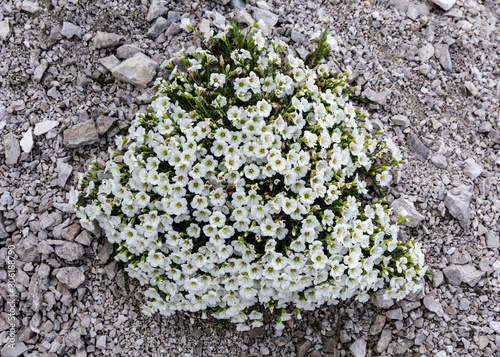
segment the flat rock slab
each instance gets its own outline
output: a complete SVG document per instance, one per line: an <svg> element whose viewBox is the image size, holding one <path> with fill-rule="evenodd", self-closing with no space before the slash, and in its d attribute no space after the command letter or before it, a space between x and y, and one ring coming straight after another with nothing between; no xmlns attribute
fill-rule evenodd
<svg viewBox="0 0 500 357"><path fill-rule="evenodd" d="M8 165L15 165L17 162L21 152L19 143L14 134L15 133L9 133L7 134L6 134L3 140L4 149L5 155L5 163Z"/></svg>
<svg viewBox="0 0 500 357"><path fill-rule="evenodd" d="M48 289L49 283L49 277L51 268L46 264L42 263L37 269L37 270L30 280L30 283L28 291L28 300L31 304L31 309L36 312L40 310L42 306L43 300L43 293Z"/></svg>
<svg viewBox="0 0 500 357"><path fill-rule="evenodd" d="M410 132L407 136L407 143L410 150L414 153L416 158L421 161L425 162L431 155L431 152L416 135L412 132Z"/></svg>
<svg viewBox="0 0 500 357"><path fill-rule="evenodd" d="M76 148L95 143L99 140L98 134L93 120L88 120L88 121L75 125L71 128L65 130L64 135L63 142L66 147L71 148Z"/></svg>
<svg viewBox="0 0 500 357"><path fill-rule="evenodd" d="M279 19L279 16L275 14L270 11L258 8L254 8L252 13L254 18L257 22L261 20L267 25L271 27L274 27L277 23Z"/></svg>
<svg viewBox="0 0 500 357"><path fill-rule="evenodd" d="M48 132L60 124L59 123L58 121L51 120L47 120L39 123L35 125L34 132L34 134L38 136L44 134Z"/></svg>
<svg viewBox="0 0 500 357"><path fill-rule="evenodd" d="M141 53L137 53L132 57L124 61L113 69L112 73L115 78L123 82L132 84L138 87L144 87L155 77L158 66L158 63Z"/></svg>
<svg viewBox="0 0 500 357"><path fill-rule="evenodd" d="M464 265L452 265L447 267L443 269L443 272L450 284L457 286L464 282L473 287L477 284L482 277L484 273L478 270L471 264Z"/></svg>
<svg viewBox="0 0 500 357"><path fill-rule="evenodd" d="M66 267L62 268L53 270L56 277L62 284L71 289L75 289L79 287L85 280L85 276L83 272L79 268L75 267Z"/></svg>
<svg viewBox="0 0 500 357"><path fill-rule="evenodd" d="M27 351L27 347L23 342L17 341L16 341L13 347L13 349L10 344L5 344L1 351L0 350L0 355L3 357L17 357L22 355Z"/></svg>
<svg viewBox="0 0 500 357"><path fill-rule="evenodd" d="M461 185L461 186L454 188L447 192L444 202L445 205L451 215L458 220L463 229L468 229L470 225L470 209L469 205L473 195L472 186Z"/></svg>

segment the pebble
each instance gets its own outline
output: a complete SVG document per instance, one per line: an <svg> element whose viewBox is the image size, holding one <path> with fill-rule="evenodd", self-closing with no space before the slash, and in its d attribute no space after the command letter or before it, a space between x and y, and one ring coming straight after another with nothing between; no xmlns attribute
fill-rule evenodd
<svg viewBox="0 0 500 357"><path fill-rule="evenodd" d="M380 333L384 327L385 325L386 320L386 316L378 314L377 314L370 328L369 333L371 335L376 335Z"/></svg>
<svg viewBox="0 0 500 357"><path fill-rule="evenodd" d="M59 122L54 120L47 120L36 124L34 130L34 135L38 136L44 134L48 132L54 128L59 125Z"/></svg>
<svg viewBox="0 0 500 357"><path fill-rule="evenodd" d="M401 308L397 308L397 309L390 310L385 312L385 316L390 319L393 320L403 320L403 313Z"/></svg>
<svg viewBox="0 0 500 357"><path fill-rule="evenodd" d="M430 0L435 4L439 6L439 7L445 11L447 11L449 10L455 5L456 1L457 0Z"/></svg>
<svg viewBox="0 0 500 357"><path fill-rule="evenodd" d="M479 96L479 93L477 89L474 84L470 81L465 81L464 84L467 89L471 95L476 96L476 97Z"/></svg>
<svg viewBox="0 0 500 357"><path fill-rule="evenodd" d="M277 24L279 19L278 15L274 14L273 12L256 7L252 9L252 16L254 20L258 22L258 21L262 20L265 24L271 27L273 27Z"/></svg>
<svg viewBox="0 0 500 357"><path fill-rule="evenodd" d="M67 39L71 39L74 36L78 37L80 40L85 33L85 30L82 28L69 22L65 21L64 20L61 32L61 34L67 38Z"/></svg>
<svg viewBox="0 0 500 357"><path fill-rule="evenodd" d="M448 167L448 163L446 158L444 155L440 154L436 154L432 156L431 156L430 160L434 166L441 169L445 169Z"/></svg>
<svg viewBox="0 0 500 357"><path fill-rule="evenodd" d="M7 20L3 20L5 21L0 21L0 39L4 41L7 41L10 31L9 21Z"/></svg>
<svg viewBox="0 0 500 357"><path fill-rule="evenodd" d="M387 348L392 339L392 335L391 330L387 328L383 330L377 343L375 350L377 353L381 353L385 351Z"/></svg>
<svg viewBox="0 0 500 357"><path fill-rule="evenodd" d="M498 234L495 234L491 232L488 232L485 234L486 238L486 243L487 247L494 248L500 248L500 238Z"/></svg>
<svg viewBox="0 0 500 357"><path fill-rule="evenodd" d="M21 149L26 153L30 153L33 147L33 139L32 130L30 127L24 134L20 142Z"/></svg>
<svg viewBox="0 0 500 357"><path fill-rule="evenodd" d="M40 83L41 80L44 74L48 67L48 63L45 59L42 59L41 58L40 63L35 69L33 73L33 79L36 83Z"/></svg>
<svg viewBox="0 0 500 357"><path fill-rule="evenodd" d="M153 78L156 74L156 71L158 67L158 63L141 53L137 53L136 55L124 61L119 65L112 69L112 73L115 78L123 82L132 84L138 87L145 87Z"/></svg>
<svg viewBox="0 0 500 357"><path fill-rule="evenodd" d="M27 298L31 305L31 309L36 312L40 311L42 307L43 299L43 293L48 289L49 285L49 277L51 269L47 264L42 263L38 266L34 275L32 276L28 290L28 294Z"/></svg>
<svg viewBox="0 0 500 357"><path fill-rule="evenodd" d="M404 226L411 227L416 227L423 221L425 217L417 211L415 207L413 202L408 199L403 198L399 198L394 200L391 205L393 209L394 215L394 219L398 220L400 216L404 216L406 222L403 223Z"/></svg>
<svg viewBox="0 0 500 357"><path fill-rule="evenodd" d="M3 142L5 157L5 162L6 164L11 166L16 164L21 153L19 143L14 134L15 133L9 133L4 136Z"/></svg>
<svg viewBox="0 0 500 357"><path fill-rule="evenodd" d="M402 115L396 115L391 117L391 122L396 125L400 126L404 128L408 127L410 125L410 121L409 120L406 116Z"/></svg>
<svg viewBox="0 0 500 357"><path fill-rule="evenodd" d="M183 31L178 23L172 23L165 32L165 37L172 37L177 35Z"/></svg>
<svg viewBox="0 0 500 357"><path fill-rule="evenodd" d="M169 11L167 16L167 20L170 22L177 22L181 20L181 16L179 12L175 11Z"/></svg>
<svg viewBox="0 0 500 357"><path fill-rule="evenodd" d="M434 46L431 44L427 44L419 49L419 58L421 62L426 62L434 55L435 49L434 51Z"/></svg>
<svg viewBox="0 0 500 357"><path fill-rule="evenodd" d="M416 158L424 162L431 156L431 152L423 143L413 132L411 132L407 134L407 143L410 150L414 153Z"/></svg>
<svg viewBox="0 0 500 357"><path fill-rule="evenodd" d="M423 299L423 303L426 308L430 311L436 313L437 316L441 317L444 315L444 311L442 306L439 300L432 294L427 294Z"/></svg>
<svg viewBox="0 0 500 357"><path fill-rule="evenodd" d="M349 349L352 353L354 357L362 357L366 356L366 344L367 346L366 340L362 338L358 338L354 343L352 343Z"/></svg>
<svg viewBox="0 0 500 357"><path fill-rule="evenodd" d="M96 49L100 49L118 46L122 41L125 38L121 35L117 34L98 31L94 39L94 46Z"/></svg>
<svg viewBox="0 0 500 357"><path fill-rule="evenodd" d="M491 130L488 135L488 138L492 140L494 142L498 144L500 144L500 132L496 130Z"/></svg>
<svg viewBox="0 0 500 357"><path fill-rule="evenodd" d="M118 121L118 118L114 117L104 116L99 116L96 121L96 126L98 135L103 135L107 133Z"/></svg>
<svg viewBox="0 0 500 357"><path fill-rule="evenodd" d="M297 31L293 30L291 32L291 38L294 42L302 44L307 44L308 42L308 38L303 34Z"/></svg>
<svg viewBox="0 0 500 357"><path fill-rule="evenodd" d="M158 17L151 26L148 31L148 35L153 38L156 38L168 28L171 23L171 22L162 17Z"/></svg>
<svg viewBox="0 0 500 357"><path fill-rule="evenodd" d="M298 343L297 342L296 349L297 351L296 356L299 357L304 357L308 351L312 346L313 345L311 341L307 339L303 339L303 340Z"/></svg>
<svg viewBox="0 0 500 357"><path fill-rule="evenodd" d="M68 148L76 148L95 143L99 140L94 121L91 119L81 123L77 124L70 128L65 130L64 133L63 144Z"/></svg>
<svg viewBox="0 0 500 357"><path fill-rule="evenodd" d="M106 349L106 336L104 335L102 335L98 337L96 343L96 348L102 350Z"/></svg>
<svg viewBox="0 0 500 357"><path fill-rule="evenodd" d="M460 186L452 189L447 192L444 201L446 207L451 215L458 220L463 229L468 229L470 225L470 209L469 205L473 195L473 191L471 186L461 185Z"/></svg>
<svg viewBox="0 0 500 357"><path fill-rule="evenodd" d="M79 268L75 267L65 267L53 270L53 273L59 281L70 289L75 289L79 287L85 280L85 276L83 272Z"/></svg>

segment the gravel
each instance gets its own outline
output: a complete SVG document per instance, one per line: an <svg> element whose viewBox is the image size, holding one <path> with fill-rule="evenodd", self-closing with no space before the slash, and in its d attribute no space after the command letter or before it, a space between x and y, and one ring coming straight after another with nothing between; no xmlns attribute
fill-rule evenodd
<svg viewBox="0 0 500 357"><path fill-rule="evenodd" d="M499 181L500 151L500 35L497 29L500 9L494 2L460 1L395 1L367 2L255 0L185 1L160 0L128 1L3 1L0 5L0 54L0 100L0 263L4 263L10 243L16 249L16 338L14 350L2 345L1 356L270 356L381 356L404 355L435 356L499 356L500 344L500 196ZM433 276L425 279L423 289L402 301L383 300L383 291L364 304L349 301L312 312L302 312L302 319L286 321L284 331L274 331L271 315L264 327L240 334L231 326L184 312L168 318L147 318L140 313L142 286L127 276L112 258L114 248L104 240L99 229L82 230L68 206L66 195L95 157L104 163L117 135L124 135L135 113L147 110L154 80L165 75L158 65L180 49L190 47L192 37L179 30L180 18L189 17L192 22L213 29L231 15L250 25L262 18L271 37L289 42L300 56L308 56L310 34L328 27L343 40L341 51L327 60L329 65L342 71L350 67L357 92L375 103L365 105L373 123L400 146L405 160L386 196L392 207L403 201L415 216L415 224L401 229L400 239L421 241ZM5 311L0 316L0 335L4 341L10 327ZM157 21L169 24L152 37L148 32ZM6 264L0 266L0 286L7 286Z"/></svg>

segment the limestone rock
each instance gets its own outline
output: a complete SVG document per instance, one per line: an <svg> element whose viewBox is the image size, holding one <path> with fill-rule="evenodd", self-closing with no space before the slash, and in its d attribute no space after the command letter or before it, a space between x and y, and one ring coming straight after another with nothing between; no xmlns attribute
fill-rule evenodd
<svg viewBox="0 0 500 357"><path fill-rule="evenodd" d="M349 349L355 357L365 357L366 355L366 345L367 345L366 341L362 338L358 338L350 347Z"/></svg>
<svg viewBox="0 0 500 357"><path fill-rule="evenodd" d="M4 41L5 41L8 39L10 31L9 21L7 20L3 20L5 21L0 21L0 39Z"/></svg>
<svg viewBox="0 0 500 357"><path fill-rule="evenodd" d="M431 153L431 152L422 142L413 132L410 132L407 136L407 143L410 150L414 153L416 158L424 162L430 157Z"/></svg>
<svg viewBox="0 0 500 357"><path fill-rule="evenodd" d="M406 116L400 115L396 115L392 117L391 116L391 121L396 125L400 126L404 128L408 127L410 125L410 121L409 120Z"/></svg>
<svg viewBox="0 0 500 357"><path fill-rule="evenodd" d="M98 31L94 39L94 47L97 49L107 48L116 46L120 44L124 37L120 35L114 33L110 33Z"/></svg>
<svg viewBox="0 0 500 357"><path fill-rule="evenodd" d="M71 262L78 260L84 255L84 251L83 247L79 243L67 241L62 241L62 244L56 246L55 251L56 255L65 260Z"/></svg>
<svg viewBox="0 0 500 357"><path fill-rule="evenodd" d="M62 162L58 162L57 168L58 174L57 185L63 188L66 184L66 182L71 174L72 170L72 166L66 163Z"/></svg>
<svg viewBox="0 0 500 357"><path fill-rule="evenodd" d="M97 118L96 123L97 131L99 135L103 135L107 133L114 125L118 120L118 118L114 117L105 116L101 116Z"/></svg>
<svg viewBox="0 0 500 357"><path fill-rule="evenodd" d="M380 92L373 91L373 90L368 88L364 90L362 94L368 99L381 105L385 105L388 98L391 93L389 89L385 89L384 91Z"/></svg>
<svg viewBox="0 0 500 357"><path fill-rule="evenodd" d="M85 280L85 276L83 272L79 268L75 267L65 267L54 270L54 274L59 281L66 286L71 289L75 289L79 287Z"/></svg>
<svg viewBox="0 0 500 357"><path fill-rule="evenodd" d="M408 199L404 198L399 198L394 200L391 205L395 214L396 219L401 215L405 217L406 221L403 225L410 227L416 227L423 221L425 217L416 210L413 202Z"/></svg>
<svg viewBox="0 0 500 357"><path fill-rule="evenodd" d="M32 130L30 127L25 133L22 138L20 142L20 145L23 151L23 152L27 153L31 152L31 151L33 147L33 139Z"/></svg>
<svg viewBox="0 0 500 357"><path fill-rule="evenodd" d="M473 287L477 284L482 277L484 273L478 270L471 264L467 264L465 265L451 265L443 269L443 272L451 285L458 286L463 282L464 282Z"/></svg>
<svg viewBox="0 0 500 357"><path fill-rule="evenodd" d="M133 44L126 44L119 47L116 52L116 56L121 59L127 59L132 57L136 54L142 51L141 50L140 48Z"/></svg>
<svg viewBox="0 0 500 357"><path fill-rule="evenodd" d="M114 68L120 64L120 61L113 55L112 55L99 59L99 61L98 62L109 71L111 72L113 68Z"/></svg>
<svg viewBox="0 0 500 357"><path fill-rule="evenodd" d="M419 57L421 62L427 62L434 54L435 50L433 45L432 44L428 44L419 49Z"/></svg>
<svg viewBox="0 0 500 357"><path fill-rule="evenodd" d="M442 306L438 299L432 294L429 294L424 297L423 302L424 306L430 311L436 313L437 316L441 317L444 315L444 311Z"/></svg>
<svg viewBox="0 0 500 357"><path fill-rule="evenodd" d="M52 129L59 125L59 121L50 120L46 120L35 125L34 132L34 134L38 136L44 134L48 132Z"/></svg>
<svg viewBox="0 0 500 357"><path fill-rule="evenodd" d="M452 63L451 58L449 52L449 46L446 44L435 44L434 47L436 56L439 60L442 66L445 70L450 71L452 70Z"/></svg>
<svg viewBox="0 0 500 357"><path fill-rule="evenodd" d="M459 221L463 229L468 229L470 225L470 210L469 205L473 194L471 186L462 185L447 192L444 203L450 214Z"/></svg>
<svg viewBox="0 0 500 357"><path fill-rule="evenodd" d="M168 10L165 6L165 1L163 0L153 0L151 3L146 19L149 23L160 16L164 15Z"/></svg>
<svg viewBox="0 0 500 357"><path fill-rule="evenodd" d="M61 30L61 34L67 38L70 39L74 36L75 36L81 39L85 32L86 31L82 28L69 22L65 21L64 20L63 25L63 26Z"/></svg>
<svg viewBox="0 0 500 357"><path fill-rule="evenodd" d="M4 136L3 142L5 154L5 163L8 165L15 165L17 162L21 152L20 153L20 148L19 143L14 134L15 133L10 133Z"/></svg>
<svg viewBox="0 0 500 357"><path fill-rule="evenodd" d="M456 0L431 0L431 1L445 11L447 11L451 9L455 4L456 2Z"/></svg>
<svg viewBox="0 0 500 357"><path fill-rule="evenodd" d="M64 135L63 142L66 147L71 148L75 148L95 143L99 140L94 121L92 119L85 122L75 125L71 128L65 130Z"/></svg>
<svg viewBox="0 0 500 357"><path fill-rule="evenodd" d="M24 11L31 13L35 13L41 10L37 3L35 2L25 0L25 1L22 2L21 9Z"/></svg>
<svg viewBox="0 0 500 357"><path fill-rule="evenodd" d="M132 84L139 87L144 87L153 79L156 74L156 71L158 67L158 63L141 53L137 53L136 55L124 61L113 69L112 73L115 78L123 82Z"/></svg>
<svg viewBox="0 0 500 357"><path fill-rule="evenodd" d="M271 27L274 27L277 23L279 19L278 15L275 14L270 11L258 8L253 8L253 19L258 22L258 21L262 20L265 24Z"/></svg>
<svg viewBox="0 0 500 357"><path fill-rule="evenodd" d="M49 278L51 267L43 263L39 265L35 273L30 280L30 284L28 290L28 300L31 304L31 309L36 312L40 310L42 306L43 300L43 293L48 289L49 283Z"/></svg>

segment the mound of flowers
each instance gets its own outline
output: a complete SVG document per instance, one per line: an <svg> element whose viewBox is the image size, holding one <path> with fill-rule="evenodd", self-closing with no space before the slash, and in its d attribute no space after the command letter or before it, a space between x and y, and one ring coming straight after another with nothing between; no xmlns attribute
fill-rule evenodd
<svg viewBox="0 0 500 357"><path fill-rule="evenodd" d="M285 42L267 40L257 25L243 31L234 23L218 33L199 33L185 20L182 25L196 32L199 45L180 51L166 65L171 70L170 79L159 81L159 90L146 114L137 114L125 139L117 138L118 149L104 165L95 163L80 180L80 191L73 191L70 199L84 228L92 229L97 221L108 240L118 246L117 259L125 263L128 274L147 287L143 312L148 315L158 312L168 316L176 311L211 313L217 319L229 319L240 330L261 326L264 309L278 309L277 328L281 328L295 308L300 319L300 310L313 310L323 305L353 298L361 302L368 301L370 291L386 289L386 297L401 299L414 289L418 280L425 274L424 257L419 245L411 240L404 244L397 240L398 226L390 217L392 213L383 200L373 199L374 189L380 190L392 181L388 168L401 161L401 153L389 139L377 140L365 112L355 108L349 100L348 73L335 74L320 58L338 46L338 40L325 32L316 34L319 48L304 61L289 54Z"/></svg>

